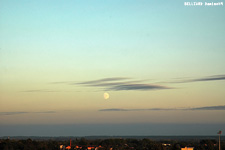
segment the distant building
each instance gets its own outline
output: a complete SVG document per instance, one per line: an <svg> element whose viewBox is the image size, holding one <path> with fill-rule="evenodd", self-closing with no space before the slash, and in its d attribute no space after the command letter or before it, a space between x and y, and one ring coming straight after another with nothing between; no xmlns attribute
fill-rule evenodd
<svg viewBox="0 0 225 150"><path fill-rule="evenodd" d="M70 150L71 148L71 146L67 146L67 147L64 145L60 145L60 150Z"/></svg>
<svg viewBox="0 0 225 150"><path fill-rule="evenodd" d="M64 145L60 145L60 150L65 150L65 146Z"/></svg>
<svg viewBox="0 0 225 150"><path fill-rule="evenodd" d="M194 147L184 147L186 148L181 148L181 150L194 150Z"/></svg>
<svg viewBox="0 0 225 150"><path fill-rule="evenodd" d="M169 144L163 143L162 145L166 147L169 146L171 146L171 144Z"/></svg>
<svg viewBox="0 0 225 150"><path fill-rule="evenodd" d="M70 141L70 146L67 146L66 149L69 150L71 149L71 138Z"/></svg>
<svg viewBox="0 0 225 150"><path fill-rule="evenodd" d="M101 146L89 146L88 145L87 150L98 150L102 148Z"/></svg>

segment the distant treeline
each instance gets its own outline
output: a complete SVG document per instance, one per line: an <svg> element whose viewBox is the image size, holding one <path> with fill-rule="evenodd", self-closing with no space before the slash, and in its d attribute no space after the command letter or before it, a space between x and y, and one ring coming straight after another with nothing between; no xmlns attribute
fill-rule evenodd
<svg viewBox="0 0 225 150"><path fill-rule="evenodd" d="M8 139L8 138L12 139L16 139L20 140L24 139L41 140L54 140L59 141L68 140L72 139L72 140L84 138L89 140L100 139L150 139L155 141L166 140L170 140L185 141L192 140L190 141L197 140L202 140L207 139L214 140L218 140L218 136L52 136L54 137L48 136L13 136L11 137L5 136L1 137L0 138L1 139ZM225 136L222 136L221 134L221 140L225 140Z"/></svg>
<svg viewBox="0 0 225 150"><path fill-rule="evenodd" d="M213 139L193 140L187 140L189 141L181 140L162 140L158 141L145 138L146 139L126 139L122 138L106 139L94 139L78 138L71 141L72 145L72 149L76 149L85 150L89 147L98 147L98 150L111 150L109 149L116 150L181 150L182 147L194 147L194 150L218 150L218 141ZM71 145L69 140L33 140L29 138L30 139L0 139L0 150L60 150L60 145L64 145L67 146ZM223 139L221 142L221 150L225 150L225 142Z"/></svg>

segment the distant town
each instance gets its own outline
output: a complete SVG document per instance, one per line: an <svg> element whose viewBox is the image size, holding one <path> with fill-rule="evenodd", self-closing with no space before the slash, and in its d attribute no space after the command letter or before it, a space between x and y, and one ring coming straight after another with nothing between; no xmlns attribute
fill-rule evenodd
<svg viewBox="0 0 225 150"><path fill-rule="evenodd" d="M0 137L0 150L225 150L225 136L217 136L159 136L145 137L137 136L129 137L124 136L118 137L97 136L83 137Z"/></svg>

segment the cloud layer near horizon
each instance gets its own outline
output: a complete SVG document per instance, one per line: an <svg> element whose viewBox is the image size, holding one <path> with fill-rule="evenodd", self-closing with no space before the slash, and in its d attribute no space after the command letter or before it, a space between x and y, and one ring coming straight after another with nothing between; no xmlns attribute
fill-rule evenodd
<svg viewBox="0 0 225 150"><path fill-rule="evenodd" d="M103 109L98 110L100 111L173 111L178 110L187 111L202 110L225 110L225 105L220 105L222 106L211 106L203 107L187 108L157 108L141 109L131 109L117 108Z"/></svg>
<svg viewBox="0 0 225 150"><path fill-rule="evenodd" d="M25 114L37 114L41 113L46 114L52 113L56 113L56 111L48 111L34 112L25 112L21 111L19 112L0 112L0 116L3 115L12 115Z"/></svg>
<svg viewBox="0 0 225 150"><path fill-rule="evenodd" d="M206 110L211 110L209 111L215 110L213 111L220 110L225 110L225 105L222 105L218 106L210 106L202 107L186 108L157 108L141 109L131 109L117 108L101 109L97 111L113 112L117 112L126 111L126 112L133 111L189 111ZM48 111L32 112L19 111L17 112L0 112L0 116L11 115L30 114L46 114L57 113L57 111Z"/></svg>

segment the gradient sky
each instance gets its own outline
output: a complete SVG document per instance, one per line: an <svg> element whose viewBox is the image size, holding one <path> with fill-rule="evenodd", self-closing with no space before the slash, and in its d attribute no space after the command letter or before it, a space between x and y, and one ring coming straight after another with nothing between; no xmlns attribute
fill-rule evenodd
<svg viewBox="0 0 225 150"><path fill-rule="evenodd" d="M184 6L184 0L174 0L170 1L134 0L125 1L115 0L68 0L64 1L56 0L40 0L36 1L24 0L0 0L0 7L0 126L1 136L12 135L67 135L71 133L41 132L32 133L26 129L27 125L39 130L50 125L61 130L74 127L85 125L82 132L70 131L74 135L87 135L91 125L96 125L96 131L89 134L102 135L114 135L119 134L140 135L146 133L153 135L172 135L174 130L173 124L184 128L173 134L180 135L186 135L193 133L201 135L216 134L217 130L225 130L225 43L225 6ZM145 124L167 126L171 132L164 132L159 128L157 132L135 131L135 125L141 126ZM115 132L98 132L103 125L110 126ZM111 97L107 100L103 99L104 92L108 92ZM131 126L132 130L126 130L125 125ZM207 126L203 132L200 125ZM15 132L19 127L22 132ZM192 125L198 125L194 130ZM148 126L153 130L154 126Z"/></svg>

